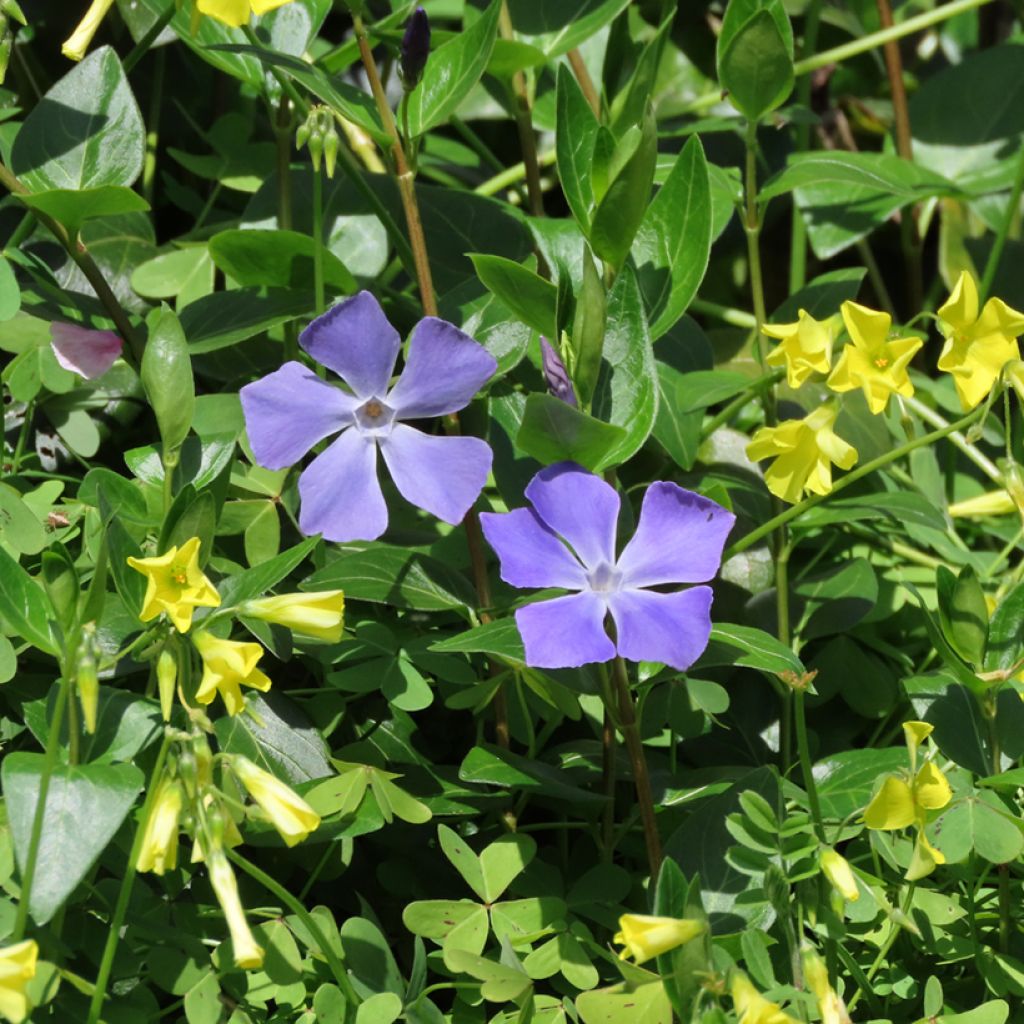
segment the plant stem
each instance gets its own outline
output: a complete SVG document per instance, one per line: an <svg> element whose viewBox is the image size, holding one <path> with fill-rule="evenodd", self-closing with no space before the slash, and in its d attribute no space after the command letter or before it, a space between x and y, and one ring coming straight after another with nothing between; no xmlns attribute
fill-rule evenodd
<svg viewBox="0 0 1024 1024"><path fill-rule="evenodd" d="M879 949L871 966L866 973L865 980L869 983L881 966L885 962L889 952L899 935L901 927L893 922L890 933ZM916 883L910 882L902 909L904 915L908 915L911 904ZM846 1009L851 1012L862 995L866 994L864 988L860 988L852 996Z"/></svg>
<svg viewBox="0 0 1024 1024"><path fill-rule="evenodd" d="M959 14L985 5L993 0L956 0L950 3L908 19L890 28L885 28L858 39L822 52L812 57L802 59L794 64L794 73L799 76L872 50L890 41L897 40L942 22Z"/></svg>
<svg viewBox="0 0 1024 1024"><path fill-rule="evenodd" d="M99 1021L114 960L136 873L136 866L147 824L158 789L158 785L171 741L169 737L165 734L150 776L145 799L113 913L108 926L107 936L88 1012L87 1024L95 1024Z"/></svg>
<svg viewBox="0 0 1024 1024"><path fill-rule="evenodd" d="M774 386L784 375L784 370L778 369L756 379L709 420L701 429L701 439L709 436L719 427L729 422L737 412L750 402L753 397L764 388Z"/></svg>
<svg viewBox="0 0 1024 1024"><path fill-rule="evenodd" d="M794 692L794 712L798 750L804 784L807 793L816 834L822 843L826 843L826 838L819 797L814 776L807 735L805 707L805 691L797 688Z"/></svg>
<svg viewBox="0 0 1024 1024"><path fill-rule="evenodd" d="M979 292L979 307L985 302L989 295L1012 224L1019 211L1021 195L1024 188L1024 143L1022 143L1020 150L1014 179L1006 211L1000 224L985 266Z"/></svg>
<svg viewBox="0 0 1024 1024"><path fill-rule="evenodd" d="M623 658L617 655L613 661L611 674L618 704L619 727L625 739L633 773L638 805L643 828L651 879L656 879L660 870L663 855L658 831L648 768L635 712L635 706L629 684L627 668Z"/></svg>
<svg viewBox="0 0 1024 1024"><path fill-rule="evenodd" d="M984 406L980 406L959 420L940 429L911 440L852 471L837 481L828 495L813 495L788 508L741 538L728 548L724 554L723 561L749 548L781 526L789 522L878 469L898 460L920 447L930 444L974 423L984 413Z"/></svg>
<svg viewBox="0 0 1024 1024"><path fill-rule="evenodd" d="M328 941L318 923L299 901L272 877L232 849L226 849L225 853L232 862L270 892L296 915L307 929L319 947L330 969L335 981L345 997L349 1014L361 1001L352 985L343 962Z"/></svg>
<svg viewBox="0 0 1024 1024"><path fill-rule="evenodd" d="M312 207L313 235L314 245L313 258L314 280L315 311L318 316L322 313L325 307L323 256L323 215L322 182L321 171L313 168Z"/></svg>
<svg viewBox="0 0 1024 1024"><path fill-rule="evenodd" d="M125 75L129 74L143 56L147 53L163 30L169 24L177 9L177 4L172 0L161 14L153 23L144 35L123 60L122 65Z"/></svg>
<svg viewBox="0 0 1024 1024"><path fill-rule="evenodd" d="M593 81L578 49L573 47L566 55L571 69L583 94L596 118L600 119L601 113L601 107L600 98Z"/></svg>
<svg viewBox="0 0 1024 1024"><path fill-rule="evenodd" d="M948 435L951 443L957 448L987 476L1000 487L1004 486L1003 476L997 466L964 437L961 432L955 430ZM937 428L947 428L950 422L916 398L912 396L903 398L906 406L916 413L921 419Z"/></svg>
<svg viewBox="0 0 1024 1024"><path fill-rule="evenodd" d="M526 175L526 168L523 162L513 165L477 186L473 191L476 195L491 196L522 181ZM556 161L556 154L553 149L538 155L538 163L541 168L553 165Z"/></svg>
<svg viewBox="0 0 1024 1024"><path fill-rule="evenodd" d="M39 783L39 789L21 881L21 892L11 938L11 944L21 941L25 932L32 888L45 817L48 792L60 745L60 736L64 713L71 691L69 673L63 673L47 740Z"/></svg>
<svg viewBox="0 0 1024 1024"><path fill-rule="evenodd" d="M767 374L766 355L766 340L761 329L767 318L764 297L762 269L759 250L760 218L757 203L757 172L756 165L757 143L757 121L747 121L745 141L745 174L744 178L745 208L744 228L747 240L748 260L756 330L756 353L762 374ZM766 420L769 426L774 425L774 397L765 403Z"/></svg>
<svg viewBox="0 0 1024 1024"><path fill-rule="evenodd" d="M713 316L730 325L748 329L755 329L757 325L757 320L755 316L746 311L730 307L706 300L696 298L691 301L689 308L691 311Z"/></svg>

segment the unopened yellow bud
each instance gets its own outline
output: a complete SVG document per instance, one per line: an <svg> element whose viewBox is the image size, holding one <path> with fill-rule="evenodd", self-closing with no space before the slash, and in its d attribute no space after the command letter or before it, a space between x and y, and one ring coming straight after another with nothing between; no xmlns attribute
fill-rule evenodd
<svg viewBox="0 0 1024 1024"><path fill-rule="evenodd" d="M860 895L855 877L848 861L834 849L828 848L822 851L819 861L822 870L826 877L835 889L842 895L845 900L852 901L858 900Z"/></svg>
<svg viewBox="0 0 1024 1024"><path fill-rule="evenodd" d="M240 611L242 615L284 626L296 632L334 643L340 642L343 626L344 594L341 589L315 592L275 595L248 601L241 606Z"/></svg>
<svg viewBox="0 0 1024 1024"><path fill-rule="evenodd" d="M208 860L209 877L217 899L224 913L231 937L235 964L244 969L256 969L262 966L264 952L255 939L248 924L240 898L236 878L226 857L218 850L212 850Z"/></svg>
<svg viewBox="0 0 1024 1024"><path fill-rule="evenodd" d="M733 974L730 986L730 992L740 1024L799 1024L794 1018L782 1011L778 1004L771 1002L758 992L744 973L738 971Z"/></svg>
<svg viewBox="0 0 1024 1024"><path fill-rule="evenodd" d="M284 783L243 756L232 757L234 771L246 789L264 812L289 847L293 846L302 841L319 826L321 818L303 799Z"/></svg>
<svg viewBox="0 0 1024 1024"><path fill-rule="evenodd" d="M813 949L805 947L803 954L804 976L808 987L817 1000L822 1024L849 1024L850 1019L843 1001L831 986L825 963Z"/></svg>
<svg viewBox="0 0 1024 1024"><path fill-rule="evenodd" d="M614 938L614 942L625 947L624 956L631 957L639 964L671 950L702 934L706 928L705 922L699 920L632 914L624 914L619 919L619 931Z"/></svg>
<svg viewBox="0 0 1024 1024"><path fill-rule="evenodd" d="M161 710L164 721L170 721L177 681L177 660L173 652L165 647L161 652L157 661L156 671Z"/></svg>
<svg viewBox="0 0 1024 1024"><path fill-rule="evenodd" d="M956 518L972 518L976 517L1002 515L1012 513L1017 507L1009 492L1005 490L997 490L978 495L950 505L948 510L951 517Z"/></svg>
<svg viewBox="0 0 1024 1024"><path fill-rule="evenodd" d="M82 60L100 24L112 5L114 0L93 0L85 15L72 34L62 45L62 55L74 61Z"/></svg>
<svg viewBox="0 0 1024 1024"><path fill-rule="evenodd" d="M160 784L146 823L136 866L137 871L151 871L158 875L175 868L177 860L179 823L182 809L182 788L177 781L164 780Z"/></svg>

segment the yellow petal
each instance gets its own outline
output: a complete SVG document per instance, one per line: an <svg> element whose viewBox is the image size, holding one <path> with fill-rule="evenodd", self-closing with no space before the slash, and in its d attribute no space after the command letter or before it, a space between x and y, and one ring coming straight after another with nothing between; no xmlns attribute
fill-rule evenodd
<svg viewBox="0 0 1024 1024"><path fill-rule="evenodd" d="M926 876L932 872L936 866L946 862L944 855L936 848L929 843L923 829L918 829L911 861L905 876L908 881L915 881Z"/></svg>
<svg viewBox="0 0 1024 1024"><path fill-rule="evenodd" d="M865 351L871 351L886 341L891 324L891 316L887 313L874 310L848 300L841 305L841 315L851 339L856 347Z"/></svg>
<svg viewBox="0 0 1024 1024"><path fill-rule="evenodd" d="M240 27L248 22L251 11L250 0L197 0L197 8L200 13L210 16L226 25L233 27Z"/></svg>
<svg viewBox="0 0 1024 1024"><path fill-rule="evenodd" d="M614 941L626 947L626 953L639 964L680 946L702 934L706 928L704 921L647 915L625 914L619 918L619 930Z"/></svg>
<svg viewBox="0 0 1024 1024"><path fill-rule="evenodd" d="M976 282L968 271L962 270L947 302L937 310L937 316L954 331L966 331L978 320L979 296Z"/></svg>
<svg viewBox="0 0 1024 1024"><path fill-rule="evenodd" d="M836 890L848 901L858 901L860 894L854 874L848 861L834 849L828 848L822 851L819 860L822 871Z"/></svg>
<svg viewBox="0 0 1024 1024"><path fill-rule="evenodd" d="M930 736L934 729L934 725L922 721L912 720L904 722L902 727L904 732L905 740L909 752L912 769L916 766L916 759L919 746Z"/></svg>
<svg viewBox="0 0 1024 1024"><path fill-rule="evenodd" d="M915 778L913 789L913 799L918 808L926 810L935 810L946 806L950 801L952 795L950 785L944 774L933 763L929 762L921 767Z"/></svg>
<svg viewBox="0 0 1024 1024"><path fill-rule="evenodd" d="M865 810L864 819L866 825L869 829L882 830L895 830L908 827L917 819L913 793L907 782L896 776L888 776L881 787Z"/></svg>

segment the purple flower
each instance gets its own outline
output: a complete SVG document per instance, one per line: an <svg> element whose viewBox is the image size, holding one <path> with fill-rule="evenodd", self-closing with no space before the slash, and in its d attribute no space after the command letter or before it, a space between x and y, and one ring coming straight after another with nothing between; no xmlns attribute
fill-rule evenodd
<svg viewBox="0 0 1024 1024"><path fill-rule="evenodd" d="M90 329L54 321L51 325L51 346L58 364L64 369L78 374L88 380L96 379L106 373L122 352L122 339L112 331Z"/></svg>
<svg viewBox="0 0 1024 1024"><path fill-rule="evenodd" d="M430 51L431 30L428 17L423 7L417 7L407 22L401 43L399 69L404 88L408 91L413 89L418 83L425 67Z"/></svg>
<svg viewBox="0 0 1024 1024"><path fill-rule="evenodd" d="M543 373L548 387L549 393L575 408L578 404L573 386L565 366L556 350L542 335L540 341Z"/></svg>
<svg viewBox="0 0 1024 1024"><path fill-rule="evenodd" d="M375 298L364 290L313 321L301 334L299 344L315 359L339 375L349 387L348 391L324 382L299 362L292 362L240 390L249 441L258 464L268 469L289 468L321 440L340 431L339 437L312 461L299 478L300 529L332 541L373 540L385 531L389 517L376 470L378 447L398 490L408 501L447 522L458 524L479 495L490 469L492 454L486 442L474 437L445 437L425 434L401 421L446 415L463 408L497 368L496 360L478 343L446 321L431 317L419 321L412 334L404 369L394 386L389 386L401 341Z"/></svg>
<svg viewBox="0 0 1024 1024"><path fill-rule="evenodd" d="M655 482L647 488L635 534L616 559L615 546L620 499L613 487L574 463L564 462L542 469L524 491L533 508L520 508L504 514L483 513L480 518L484 534L500 558L502 579L516 587L556 587L579 592L527 605L516 610L516 622L524 643L527 665L545 668L577 667L590 662L604 662L619 654L630 660L661 662L683 671L705 650L710 634L711 587L699 586L672 593L656 592L646 588L682 583L700 583L712 579L719 569L724 544L736 517L713 501L668 482ZM605 630L605 617L611 613L617 642Z"/></svg>

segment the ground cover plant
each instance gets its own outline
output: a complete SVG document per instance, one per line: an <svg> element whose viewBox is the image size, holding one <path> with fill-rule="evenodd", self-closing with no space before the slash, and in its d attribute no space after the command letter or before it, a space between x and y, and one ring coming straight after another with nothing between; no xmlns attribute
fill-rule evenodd
<svg viewBox="0 0 1024 1024"><path fill-rule="evenodd" d="M1024 41L1019 0L434 0L421 6L392 0L0 0L0 320L4 422L0 503L0 1018L15 1022L246 1024L689 1024L878 1021L995 1024L1024 1019L1024 367L1017 340L1024 331Z"/></svg>

